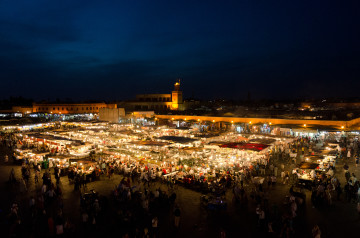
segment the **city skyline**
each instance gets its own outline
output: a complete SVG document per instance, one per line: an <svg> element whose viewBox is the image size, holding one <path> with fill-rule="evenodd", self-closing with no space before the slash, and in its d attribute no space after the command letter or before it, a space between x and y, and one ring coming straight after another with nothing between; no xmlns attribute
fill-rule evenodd
<svg viewBox="0 0 360 238"><path fill-rule="evenodd" d="M248 1L230 1L225 3L216 1L194 2L140 1L135 3L111 1L105 4L92 1L64 1L58 4L37 0L28 2L1 1L0 6L0 66L2 89L1 99L13 96L21 96L38 100L44 99L71 98L75 100L119 100L130 99L140 93L169 93L176 78L181 78L184 98L195 97L202 99L224 98L237 100L246 99L249 91L254 99L312 98L327 97L356 97L360 73L358 54L360 50L357 12L360 3L354 2L342 3L331 1L310 3L281 1L257 3Z"/></svg>

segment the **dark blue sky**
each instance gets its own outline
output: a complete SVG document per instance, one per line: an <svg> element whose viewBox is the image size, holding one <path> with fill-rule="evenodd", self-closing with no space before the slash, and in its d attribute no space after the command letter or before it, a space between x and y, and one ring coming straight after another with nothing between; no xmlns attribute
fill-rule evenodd
<svg viewBox="0 0 360 238"><path fill-rule="evenodd" d="M37 0L0 0L0 58L1 98L12 96L22 96L37 99L71 98L75 100L97 99L132 99L138 93L165 93L170 92L176 79L181 78L185 97L245 99L249 90L253 98L277 98L351 96L358 96L360 84L360 1L282 1L278 0L218 1L205 0L189 1L126 0L120 1L63 0L59 1Z"/></svg>

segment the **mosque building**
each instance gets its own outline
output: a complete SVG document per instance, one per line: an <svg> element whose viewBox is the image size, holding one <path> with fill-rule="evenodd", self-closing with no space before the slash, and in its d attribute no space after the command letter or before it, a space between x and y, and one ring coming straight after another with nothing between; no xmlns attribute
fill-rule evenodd
<svg viewBox="0 0 360 238"><path fill-rule="evenodd" d="M174 85L174 90L169 94L137 94L135 100L127 101L119 103L118 106L126 109L126 111L145 111L149 110L156 111L167 111L165 110L181 111L185 110L182 91L180 89L180 79Z"/></svg>

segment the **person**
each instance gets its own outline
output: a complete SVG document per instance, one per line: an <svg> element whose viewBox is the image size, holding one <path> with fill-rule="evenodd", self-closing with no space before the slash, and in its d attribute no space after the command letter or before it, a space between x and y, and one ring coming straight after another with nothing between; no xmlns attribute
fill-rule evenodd
<svg viewBox="0 0 360 238"><path fill-rule="evenodd" d="M295 201L293 199L293 202L291 204L291 209L292 217L295 218L296 217L297 205Z"/></svg>
<svg viewBox="0 0 360 238"><path fill-rule="evenodd" d="M244 173L241 173L240 176L240 182L242 188L243 186L243 182L244 184L245 177Z"/></svg>
<svg viewBox="0 0 360 238"><path fill-rule="evenodd" d="M321 236L321 232L318 226L319 225L315 225L313 229L312 228L312 232L313 238L320 238Z"/></svg>
<svg viewBox="0 0 360 238"><path fill-rule="evenodd" d="M356 157L355 162L356 167L358 167L359 161L359 157Z"/></svg>
<svg viewBox="0 0 360 238"><path fill-rule="evenodd" d="M282 171L281 173L281 177L283 184L285 181L285 171Z"/></svg>
<svg viewBox="0 0 360 238"><path fill-rule="evenodd" d="M224 229L222 228L221 227L220 234L220 238L226 238L226 233Z"/></svg>
<svg viewBox="0 0 360 238"><path fill-rule="evenodd" d="M345 172L345 178L347 182L350 180L351 175L349 171L347 169Z"/></svg>
<svg viewBox="0 0 360 238"><path fill-rule="evenodd" d="M83 211L82 216L82 223L85 228L87 227L88 223L89 217L86 211Z"/></svg>
<svg viewBox="0 0 360 238"><path fill-rule="evenodd" d="M145 238L149 238L150 237L149 233L148 228L145 227L144 230L143 234L144 232L143 237Z"/></svg>
<svg viewBox="0 0 360 238"><path fill-rule="evenodd" d="M269 223L268 221L268 232L269 234L273 234L274 232L272 225L272 224L271 220Z"/></svg>
<svg viewBox="0 0 360 238"><path fill-rule="evenodd" d="M47 197L49 202L52 202L54 198L56 195L56 194L53 188L49 189L46 193Z"/></svg>
<svg viewBox="0 0 360 238"><path fill-rule="evenodd" d="M265 223L265 212L264 210L260 208L261 209L257 210L258 218L258 226L262 229Z"/></svg>
<svg viewBox="0 0 360 238"><path fill-rule="evenodd" d="M55 231L57 237L62 237L62 236L64 233L64 227L63 220L61 216L58 216L55 221L55 229L56 233Z"/></svg>
<svg viewBox="0 0 360 238"><path fill-rule="evenodd" d="M40 174L38 170L37 171L36 169L34 179L35 179L35 183L36 185L39 181L39 174Z"/></svg>
<svg viewBox="0 0 360 238"><path fill-rule="evenodd" d="M54 172L57 185L58 183L59 185L60 179L60 169L56 166L55 165Z"/></svg>
<svg viewBox="0 0 360 238"><path fill-rule="evenodd" d="M289 173L287 170L285 174L285 179L283 184L288 184L289 180Z"/></svg>
<svg viewBox="0 0 360 238"><path fill-rule="evenodd" d="M22 178L20 182L20 192L27 192L28 188L27 190L27 185L24 179Z"/></svg>
<svg viewBox="0 0 360 238"><path fill-rule="evenodd" d="M152 220L152 227L153 237L157 237L158 225L158 218L155 216Z"/></svg>
<svg viewBox="0 0 360 238"><path fill-rule="evenodd" d="M10 173L9 180L11 182L16 182L15 173L14 168L12 168Z"/></svg>
<svg viewBox="0 0 360 238"><path fill-rule="evenodd" d="M53 216L48 216L48 233L50 237L54 236L54 227L55 229L54 225L54 221L52 217Z"/></svg>
<svg viewBox="0 0 360 238"><path fill-rule="evenodd" d="M179 227L180 217L181 214L180 209L178 205L176 205L174 212L174 219L175 227L177 228Z"/></svg>
<svg viewBox="0 0 360 238"><path fill-rule="evenodd" d="M31 195L29 202L30 211L33 212L35 208L35 198L32 196Z"/></svg>

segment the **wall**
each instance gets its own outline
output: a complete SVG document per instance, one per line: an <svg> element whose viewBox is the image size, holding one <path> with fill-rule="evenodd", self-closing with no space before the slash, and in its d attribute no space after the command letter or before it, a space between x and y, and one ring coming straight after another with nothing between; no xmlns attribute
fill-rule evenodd
<svg viewBox="0 0 360 238"><path fill-rule="evenodd" d="M134 111L132 114L133 117L140 118L149 118L155 116L155 115L154 111Z"/></svg>
<svg viewBox="0 0 360 238"><path fill-rule="evenodd" d="M223 117L201 116L175 115L156 115L157 118L166 119L173 119L175 120L180 119L184 120L205 121L218 122L241 123L252 123L250 124L265 123L275 125L299 125L301 126L306 125L306 127L319 125L322 126L329 126L336 127L339 129L344 129L356 123L351 121L342 121L320 120L306 120L286 119L264 118L250 118L228 117ZM360 119L357 121L360 122Z"/></svg>
<svg viewBox="0 0 360 238"><path fill-rule="evenodd" d="M101 108L99 111L99 120L104 121L112 122L114 123L118 123L121 118L125 117L125 112L124 108Z"/></svg>
<svg viewBox="0 0 360 238"><path fill-rule="evenodd" d="M18 112L24 114L29 114L33 112L33 107L25 107L17 106L13 106L12 108L12 112Z"/></svg>
<svg viewBox="0 0 360 238"><path fill-rule="evenodd" d="M151 102L170 102L171 100L171 94L140 94L136 95L136 100L140 101Z"/></svg>
<svg viewBox="0 0 360 238"><path fill-rule="evenodd" d="M33 106L33 112L49 113L60 114L71 114L92 113L99 113L99 109L102 108L107 108L108 106L107 104L103 103L86 103L78 104L74 103L66 104L38 104L34 103ZM116 104L109 104L110 107L115 108L116 108Z"/></svg>

